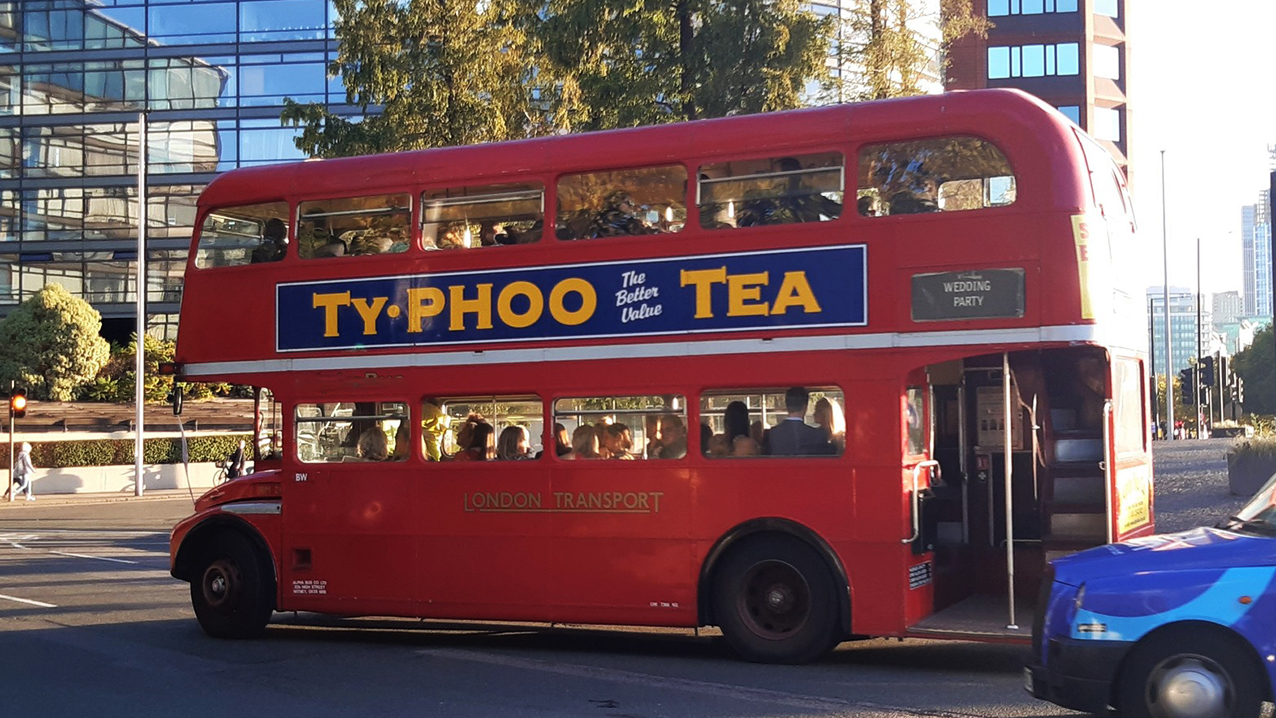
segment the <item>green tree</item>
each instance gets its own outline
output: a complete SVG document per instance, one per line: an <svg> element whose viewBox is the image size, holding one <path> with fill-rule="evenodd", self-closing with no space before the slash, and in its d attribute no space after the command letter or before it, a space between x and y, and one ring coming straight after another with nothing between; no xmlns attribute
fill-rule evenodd
<svg viewBox="0 0 1276 718"><path fill-rule="evenodd" d="M828 80L827 57L833 23L804 9L799 0L551 0L531 26L531 34L542 51L545 71L561 84L571 130L589 130L631 126L788 109L800 106L808 83Z"/></svg>
<svg viewBox="0 0 1276 718"><path fill-rule="evenodd" d="M29 298L0 323L0 381L13 380L26 387L33 398L60 401L73 400L77 388L93 379L109 357L109 345L100 335L101 315L85 301L72 295L59 284L49 284Z"/></svg>
<svg viewBox="0 0 1276 718"><path fill-rule="evenodd" d="M1276 335L1271 324L1255 334L1253 343L1235 356L1232 365L1234 372L1243 380L1245 398L1244 409L1247 414L1276 414Z"/></svg>
<svg viewBox="0 0 1276 718"><path fill-rule="evenodd" d="M556 128L549 88L536 87L537 74L514 0L333 0L340 17L334 29L341 42L338 57L329 66L329 75L342 77L349 102L363 109L363 117L348 118L333 115L322 104L287 101L281 117L284 123L304 128L295 144L311 157L334 157L497 141L546 134Z"/></svg>
<svg viewBox="0 0 1276 718"><path fill-rule="evenodd" d="M946 59L933 67L930 60L938 52L944 59L953 42L968 35L985 37L991 24L984 16L974 14L971 0L940 0L938 15L934 11L934 6L921 0L856 0L844 9L846 19L839 29L837 56L844 70L846 85L837 89L852 100L869 100L922 94L926 72L943 73Z"/></svg>

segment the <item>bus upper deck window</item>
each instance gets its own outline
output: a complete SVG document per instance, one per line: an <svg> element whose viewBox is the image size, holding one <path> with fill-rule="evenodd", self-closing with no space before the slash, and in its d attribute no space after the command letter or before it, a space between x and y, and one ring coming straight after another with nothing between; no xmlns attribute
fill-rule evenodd
<svg viewBox="0 0 1276 718"><path fill-rule="evenodd" d="M822 153L724 162L700 166L697 201L702 227L710 229L827 221L841 217L844 192L844 156L838 152Z"/></svg>
<svg viewBox="0 0 1276 718"><path fill-rule="evenodd" d="M232 266L277 261L285 256L287 244L287 223L289 208L285 201L261 204L221 208L207 214L200 229L200 238L196 253L195 266L201 268Z"/></svg>
<svg viewBox="0 0 1276 718"><path fill-rule="evenodd" d="M1009 163L999 149L990 143L974 137L948 137L870 145L861 149L859 156L857 206L859 214L872 217L892 215L972 210L1012 204L1016 200L1017 182Z"/></svg>
<svg viewBox="0 0 1276 718"><path fill-rule="evenodd" d="M543 233L544 187L540 182L427 190L422 196L422 241L425 249L465 249L490 246L524 244L538 241Z"/></svg>
<svg viewBox="0 0 1276 718"><path fill-rule="evenodd" d="M596 172L564 176L558 182L557 238L567 240L680 232L685 223L686 169L681 165Z"/></svg>
<svg viewBox="0 0 1276 718"><path fill-rule="evenodd" d="M408 250L410 235L410 200L407 194L335 199L305 202L299 205L297 240L299 256L304 259L401 253Z"/></svg>

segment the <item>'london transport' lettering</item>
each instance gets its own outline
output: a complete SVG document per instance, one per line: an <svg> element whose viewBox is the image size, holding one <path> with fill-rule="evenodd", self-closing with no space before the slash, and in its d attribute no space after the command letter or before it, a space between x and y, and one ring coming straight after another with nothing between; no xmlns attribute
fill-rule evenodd
<svg viewBox="0 0 1276 718"><path fill-rule="evenodd" d="M659 513L662 492L603 491L599 492L551 492L549 501L539 492L471 492L463 494L463 505L466 512L495 513L626 513L649 514Z"/></svg>
<svg viewBox="0 0 1276 718"><path fill-rule="evenodd" d="M277 288L277 346L280 351L315 350L663 334L761 329L795 329L808 326L861 326L866 324L866 254L863 245L522 269L280 284Z"/></svg>

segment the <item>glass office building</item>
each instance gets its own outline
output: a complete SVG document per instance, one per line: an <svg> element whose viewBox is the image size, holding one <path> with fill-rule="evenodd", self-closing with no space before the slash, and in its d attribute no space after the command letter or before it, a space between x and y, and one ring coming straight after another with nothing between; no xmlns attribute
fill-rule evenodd
<svg viewBox="0 0 1276 718"><path fill-rule="evenodd" d="M335 13L327 0L21 0L0 3L0 316L47 283L59 283L97 308L104 317L104 334L114 340L126 338L135 326L139 112L148 111L147 272L148 332L158 336L173 336L198 193L214 176L227 169L303 158L292 141L298 130L279 123L284 98L329 104L336 111L355 115L358 109L346 105L342 82L326 77L326 64L337 51L331 28Z"/></svg>

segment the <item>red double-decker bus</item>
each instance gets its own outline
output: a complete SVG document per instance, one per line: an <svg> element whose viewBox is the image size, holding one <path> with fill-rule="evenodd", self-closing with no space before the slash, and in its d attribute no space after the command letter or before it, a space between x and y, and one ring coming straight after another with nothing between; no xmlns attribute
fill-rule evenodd
<svg viewBox="0 0 1276 718"><path fill-rule="evenodd" d="M1051 557L1152 531L1152 480L1142 305L1121 287L1136 231L1122 176L1104 150L1053 109L1022 93L998 89L505 143L234 170L203 192L186 280L177 350L180 377L260 386L255 472L206 493L172 534L172 575L189 583L198 621L211 635L238 637L260 633L275 610L501 621L718 628L743 656L758 661L807 662L845 639L873 635L1027 641L1036 587Z"/></svg>

